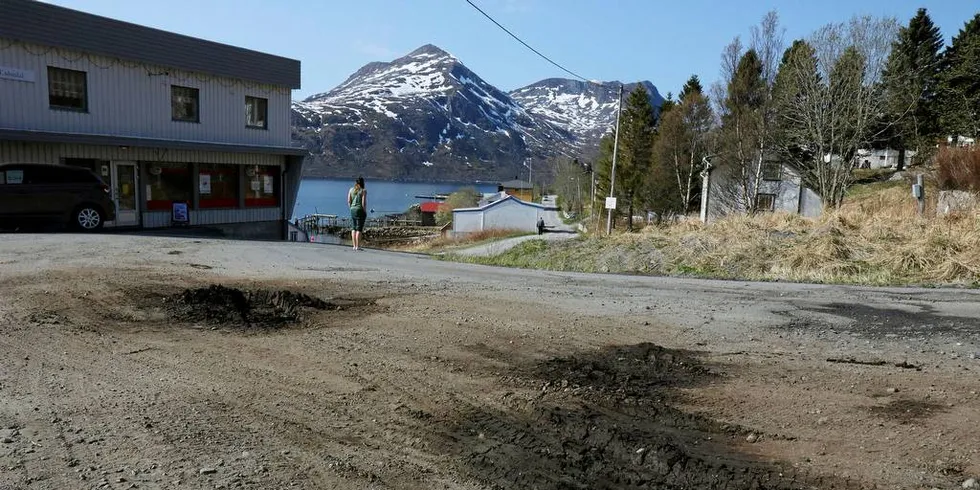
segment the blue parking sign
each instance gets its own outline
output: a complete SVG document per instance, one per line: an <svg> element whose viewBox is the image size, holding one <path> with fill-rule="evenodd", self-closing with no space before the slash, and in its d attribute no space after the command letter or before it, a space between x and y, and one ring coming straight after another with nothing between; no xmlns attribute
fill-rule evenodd
<svg viewBox="0 0 980 490"><path fill-rule="evenodd" d="M172 202L172 223L177 224L189 224L189 215L188 204L185 202Z"/></svg>

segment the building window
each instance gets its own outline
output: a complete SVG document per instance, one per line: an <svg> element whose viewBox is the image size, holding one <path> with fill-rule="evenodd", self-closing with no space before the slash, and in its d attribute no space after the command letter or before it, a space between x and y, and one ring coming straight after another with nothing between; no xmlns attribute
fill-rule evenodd
<svg viewBox="0 0 980 490"><path fill-rule="evenodd" d="M148 165L148 182L146 186L146 202L148 210L162 210L171 211L173 202L184 202L190 204L192 197L192 187L190 165L183 163L167 163L155 162Z"/></svg>
<svg viewBox="0 0 980 490"><path fill-rule="evenodd" d="M781 181L781 171L782 167L779 162L771 161L767 161L763 163L762 174L762 179L768 181Z"/></svg>
<svg viewBox="0 0 980 490"><path fill-rule="evenodd" d="M199 122L199 89L172 85L171 88L172 112L172 118L174 121Z"/></svg>
<svg viewBox="0 0 980 490"><path fill-rule="evenodd" d="M757 194L755 206L756 211L774 211L775 207L776 194Z"/></svg>
<svg viewBox="0 0 980 490"><path fill-rule="evenodd" d="M53 109L80 111L87 111L87 72L51 67L47 68L48 76L49 106Z"/></svg>
<svg viewBox="0 0 980 490"><path fill-rule="evenodd" d="M240 166L236 165L214 164L200 164L198 172L199 202L199 208L237 208L239 204L239 174Z"/></svg>
<svg viewBox="0 0 980 490"><path fill-rule="evenodd" d="M245 203L247 207L275 207L279 205L279 167L275 166L257 166L250 166L246 168L246 188Z"/></svg>
<svg viewBox="0 0 980 490"><path fill-rule="evenodd" d="M264 98L245 96L246 122L247 127L265 129L267 128L267 119L268 101Z"/></svg>

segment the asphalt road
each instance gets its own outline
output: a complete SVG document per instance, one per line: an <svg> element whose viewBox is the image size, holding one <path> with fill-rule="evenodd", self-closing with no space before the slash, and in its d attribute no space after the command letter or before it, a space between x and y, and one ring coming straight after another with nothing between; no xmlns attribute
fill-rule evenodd
<svg viewBox="0 0 980 490"><path fill-rule="evenodd" d="M925 288L879 288L850 286L705 280L701 279L570 273L500 268L440 261L423 255L371 250L355 252L344 246L316 244L134 236L127 235L15 234L0 236L0 277L60 268L159 267L220 273L223 277L312 279L321 278L401 284L416 288L430 285L474 291L476 295L537 296L569 311L587 314L624 315L643 313L655 307L662 318L680 326L719 329L729 329L744 326L774 326L818 321L822 324L849 326L858 329L929 331L929 325L951 323L963 327L936 329L935 333L963 339L975 339L980 328L972 330L965 325L980 326L980 290Z"/></svg>

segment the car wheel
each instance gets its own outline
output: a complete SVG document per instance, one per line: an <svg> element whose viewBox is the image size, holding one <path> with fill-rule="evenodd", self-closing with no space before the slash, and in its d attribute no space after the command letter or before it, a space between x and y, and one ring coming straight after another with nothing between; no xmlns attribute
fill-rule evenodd
<svg viewBox="0 0 980 490"><path fill-rule="evenodd" d="M83 231L93 231L101 229L104 224L104 215L102 211L94 206L85 205L76 209L73 215L73 225L77 228Z"/></svg>

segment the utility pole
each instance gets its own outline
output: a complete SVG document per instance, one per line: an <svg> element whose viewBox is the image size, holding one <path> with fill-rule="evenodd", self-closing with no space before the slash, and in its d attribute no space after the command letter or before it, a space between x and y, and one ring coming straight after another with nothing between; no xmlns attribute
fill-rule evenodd
<svg viewBox="0 0 980 490"><path fill-rule="evenodd" d="M614 197L614 188L618 149L618 144L620 129L620 121L622 109L622 102L624 86L621 83L619 87L618 106L616 124L616 129L614 139L614 148L611 174L610 178L611 178L609 194L610 198ZM611 235L612 225L612 219L613 209L609 207L607 215L607 235Z"/></svg>
<svg viewBox="0 0 980 490"><path fill-rule="evenodd" d="M534 192L532 181L532 166L533 162L532 162L531 158L527 158L526 160L528 168L528 183L530 187L531 202L535 201L534 200L534 196L533 192Z"/></svg>

